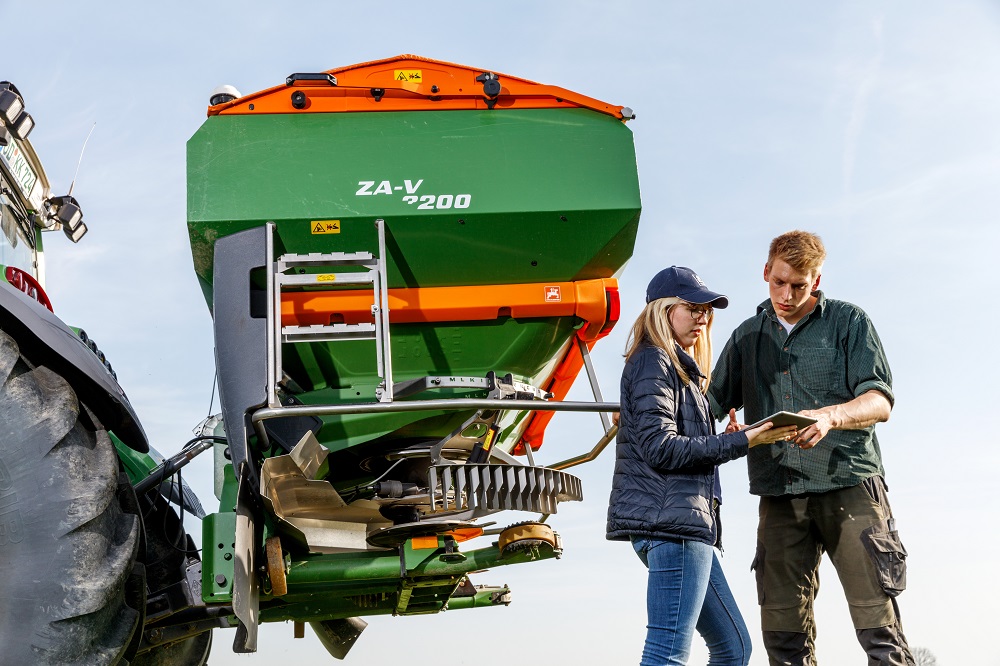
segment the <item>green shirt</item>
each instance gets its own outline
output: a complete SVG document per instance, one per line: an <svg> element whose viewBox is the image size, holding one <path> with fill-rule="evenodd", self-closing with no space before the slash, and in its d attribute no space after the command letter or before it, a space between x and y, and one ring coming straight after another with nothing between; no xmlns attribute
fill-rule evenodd
<svg viewBox="0 0 1000 666"><path fill-rule="evenodd" d="M753 423L781 410L795 412L845 403L871 390L879 390L892 402L891 374L880 340L867 314L853 304L825 298L822 292L814 292L819 297L814 308L787 333L779 321L769 300L759 306L757 315L743 322L730 337L714 370L708 395L715 418L724 419L730 408L744 409L746 423ZM751 494L774 496L821 492L857 485L867 478L884 473L874 426L857 430L833 430L812 449L802 450L796 444L780 442L751 448L747 459Z"/></svg>

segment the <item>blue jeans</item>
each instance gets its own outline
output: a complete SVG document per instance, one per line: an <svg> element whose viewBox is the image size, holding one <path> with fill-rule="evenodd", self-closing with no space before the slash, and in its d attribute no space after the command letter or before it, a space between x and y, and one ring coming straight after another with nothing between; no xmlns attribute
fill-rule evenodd
<svg viewBox="0 0 1000 666"><path fill-rule="evenodd" d="M695 629L704 638L709 649L709 666L747 666L751 651L750 636L724 575L717 554L712 546L695 541L633 537L632 544L637 554L649 570L647 593L647 635L640 666L686 666Z"/></svg>

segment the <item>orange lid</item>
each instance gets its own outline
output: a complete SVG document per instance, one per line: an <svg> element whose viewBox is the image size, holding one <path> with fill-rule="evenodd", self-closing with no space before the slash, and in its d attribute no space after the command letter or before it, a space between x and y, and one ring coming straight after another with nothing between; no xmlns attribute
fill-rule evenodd
<svg viewBox="0 0 1000 666"><path fill-rule="evenodd" d="M600 101L562 88L540 84L513 76L412 55L399 56L315 73L289 75L285 84L254 93L208 108L208 115L390 111L491 109L586 108L627 121L633 117L629 109Z"/></svg>

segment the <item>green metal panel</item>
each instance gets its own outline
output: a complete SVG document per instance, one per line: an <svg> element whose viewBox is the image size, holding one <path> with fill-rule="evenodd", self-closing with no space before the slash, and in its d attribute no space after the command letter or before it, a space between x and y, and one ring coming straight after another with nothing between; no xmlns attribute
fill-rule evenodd
<svg viewBox="0 0 1000 666"><path fill-rule="evenodd" d="M450 559L443 547L425 550L414 550L409 542L404 547L405 576L401 575L401 557L396 551L379 551L307 556L293 559L287 576L288 592L277 602L263 598L259 614L262 622L293 620L302 621L394 613L403 590L410 590L412 605L405 614L416 614L439 611L447 602L450 608L464 608L491 605L487 595L473 600L450 599L447 593L468 573L503 566L553 558L558 554L548 545L509 553L505 556L494 546L463 552L460 557Z"/></svg>
<svg viewBox="0 0 1000 666"><path fill-rule="evenodd" d="M565 281L615 276L632 253L640 207L632 134L619 119L584 109L501 110L249 115L211 116L188 143L188 221L195 267L207 298L211 298L213 243L218 237L275 221L279 253L378 251L373 219L386 219L389 287L419 287ZM490 370L537 384L551 373L553 359L575 333L576 317L518 320L504 317L494 321L391 325L393 373L396 381L431 375L483 376ZM375 344L369 341L284 345L284 369L305 392L297 397L308 405L375 400ZM327 418L319 439L329 448L339 450L388 436L441 437L468 415L422 414ZM313 234L317 221L338 233Z"/></svg>
<svg viewBox="0 0 1000 666"><path fill-rule="evenodd" d="M212 244L216 238L274 220L286 251L302 253L374 249L373 219L385 218L388 232L389 280L392 287L515 283L609 277L619 270L631 254L640 207L632 134L619 120L583 109L537 109L531 110L245 115L210 117L188 144L188 221L196 272L206 287L211 282ZM312 234L314 220L339 220L339 234Z"/></svg>
<svg viewBox="0 0 1000 666"><path fill-rule="evenodd" d="M235 546L236 514L231 512L207 514L202 522L202 595L205 603L231 603L235 561Z"/></svg>
<svg viewBox="0 0 1000 666"><path fill-rule="evenodd" d="M147 477L162 461L162 455L158 460L148 453L141 453L132 449L122 442L117 436L109 432L109 436L113 443L130 481L134 485ZM151 452L156 453L155 449L150 448Z"/></svg>

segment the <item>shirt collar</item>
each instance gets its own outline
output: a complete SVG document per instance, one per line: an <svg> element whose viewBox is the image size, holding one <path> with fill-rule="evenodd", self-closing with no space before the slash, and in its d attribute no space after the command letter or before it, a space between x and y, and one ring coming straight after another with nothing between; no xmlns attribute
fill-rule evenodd
<svg viewBox="0 0 1000 666"><path fill-rule="evenodd" d="M810 318L813 314L818 312L820 316L825 309L826 303L826 297L821 289L811 293L817 297L817 301L812 311L805 316L804 319ZM763 312L772 318L778 319L773 306L769 298L756 307L758 316Z"/></svg>

